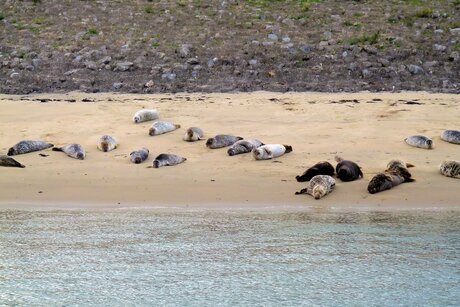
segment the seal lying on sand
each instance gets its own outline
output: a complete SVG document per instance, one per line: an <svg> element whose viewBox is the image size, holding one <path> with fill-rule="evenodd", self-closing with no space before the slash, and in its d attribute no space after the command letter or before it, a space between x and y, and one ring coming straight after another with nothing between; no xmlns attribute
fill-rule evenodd
<svg viewBox="0 0 460 307"><path fill-rule="evenodd" d="M402 167L399 163L393 163L389 162L389 168L382 173L379 173L373 177L369 183L368 188L369 193L374 194L386 190L390 189L402 183L407 182L411 182L416 181L411 178L411 174L406 167Z"/></svg>
<svg viewBox="0 0 460 307"><path fill-rule="evenodd" d="M103 135L100 139L98 143L98 149L99 149L104 152L107 152L115 149L118 147L118 143L116 139L111 136L107 135Z"/></svg>
<svg viewBox="0 0 460 307"><path fill-rule="evenodd" d="M449 161L445 161L440 165L439 170L440 168L440 173L444 175L445 176L456 178L460 178L460 163L459 161L451 160Z"/></svg>
<svg viewBox="0 0 460 307"><path fill-rule="evenodd" d="M14 145L13 147L9 148L7 155L10 156L28 153L31 152L43 150L54 146L55 145L42 141L38 141L24 140Z"/></svg>
<svg viewBox="0 0 460 307"><path fill-rule="evenodd" d="M84 148L81 145L77 144L71 144L61 147L55 147L51 150L56 151L60 151L65 153L70 157L77 159L84 160L85 156L86 156Z"/></svg>
<svg viewBox="0 0 460 307"><path fill-rule="evenodd" d="M135 123L139 123L147 121L154 120L159 118L159 112L155 109L143 109L138 111L137 111L133 117L133 122Z"/></svg>
<svg viewBox="0 0 460 307"><path fill-rule="evenodd" d="M147 159L149 154L149 150L146 148L141 148L140 150L134 151L130 153L130 161L136 164L140 164L141 163Z"/></svg>
<svg viewBox="0 0 460 307"><path fill-rule="evenodd" d="M170 122L164 121L158 121L153 123L149 130L149 135L151 136L158 135L173 131L181 127L180 125L174 124Z"/></svg>
<svg viewBox="0 0 460 307"><path fill-rule="evenodd" d="M246 140L240 140L236 142L229 148L227 152L229 156L232 156L251 152L252 150L261 146L264 145L262 142L256 139L248 139Z"/></svg>
<svg viewBox="0 0 460 307"><path fill-rule="evenodd" d="M335 156L335 160L339 163L336 165L336 169L337 177L340 178L343 182L353 181L363 177L363 174L359 166L354 162L348 160L344 160L343 158L339 156Z"/></svg>
<svg viewBox="0 0 460 307"><path fill-rule="evenodd" d="M391 160L387 165L387 169L394 169L398 167L405 168L415 167L414 166L414 165L405 162L401 160L395 159L393 160Z"/></svg>
<svg viewBox="0 0 460 307"><path fill-rule="evenodd" d="M283 155L286 153L292 152L292 146L288 145L276 144L268 144L259 147L255 149L253 149L252 153L254 158L257 160L265 160L275 158Z"/></svg>
<svg viewBox="0 0 460 307"><path fill-rule="evenodd" d="M171 154L163 154L165 153L158 155L153 162L153 166L154 168L158 168L164 166L172 166L185 162L187 159L183 157L177 155Z"/></svg>
<svg viewBox="0 0 460 307"><path fill-rule="evenodd" d="M295 193L295 195L302 194L308 194L312 196L316 199L319 199L330 193L335 187L335 179L328 175L317 175L310 179L306 189L305 188L300 191Z"/></svg>
<svg viewBox="0 0 460 307"><path fill-rule="evenodd" d="M335 172L334 168L329 162L323 161L317 163L311 167L306 170L302 175L298 176L296 176L296 181L301 182L310 181L314 176L321 175L326 175L333 176Z"/></svg>
<svg viewBox="0 0 460 307"><path fill-rule="evenodd" d="M14 167L25 168L25 166L14 159L6 155L0 155L0 166L7 167Z"/></svg>
<svg viewBox="0 0 460 307"><path fill-rule="evenodd" d="M460 131L454 130L445 130L441 135L441 139L447 142L453 143L456 144L460 144Z"/></svg>
<svg viewBox="0 0 460 307"><path fill-rule="evenodd" d="M415 136L411 136L405 139L405 141L408 145L420 148L428 149L432 149L433 147L433 140L425 136L417 135L413 135Z"/></svg>
<svg viewBox="0 0 460 307"><path fill-rule="evenodd" d="M183 138L184 141L192 142L200 140L202 140L204 136L204 134L201 128L195 127L191 127L189 128L188 128Z"/></svg>
<svg viewBox="0 0 460 307"><path fill-rule="evenodd" d="M211 138L209 138L206 142L206 146L211 149L214 149L221 148L233 145L236 142L243 139L242 137L229 135L216 135L215 137Z"/></svg>

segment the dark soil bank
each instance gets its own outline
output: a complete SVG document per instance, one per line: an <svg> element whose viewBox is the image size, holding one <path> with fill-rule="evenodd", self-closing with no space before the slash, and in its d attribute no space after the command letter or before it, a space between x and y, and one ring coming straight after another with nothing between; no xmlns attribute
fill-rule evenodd
<svg viewBox="0 0 460 307"><path fill-rule="evenodd" d="M454 0L361 0L245 0L136 0L85 0L1 0L0 5L0 93L16 94L78 90L90 92L107 91L135 92L196 91L204 92L268 90L273 91L360 91L423 90L454 93L460 93L460 0Z"/></svg>

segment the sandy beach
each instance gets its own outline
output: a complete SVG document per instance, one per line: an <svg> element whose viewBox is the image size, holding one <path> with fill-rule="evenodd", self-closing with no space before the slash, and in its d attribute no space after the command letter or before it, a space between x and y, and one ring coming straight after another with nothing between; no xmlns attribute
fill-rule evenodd
<svg viewBox="0 0 460 307"><path fill-rule="evenodd" d="M59 146L71 143L79 143L86 149L87 157L82 161L73 159L60 152L48 150L15 156L26 168L0 168L0 208L89 207L126 207L132 206L236 208L289 207L295 208L375 210L438 209L459 210L460 206L459 180L442 176L438 171L438 165L445 159L460 160L460 146L442 141L439 136L444 129L459 129L460 96L419 92L387 93L282 93L262 92L226 94L190 94L186 93L149 95L131 94L88 94L73 92L66 94L45 94L20 96L0 95L0 153L5 154L11 146L22 140L44 140ZM336 154L356 162L363 168L364 179L348 183L337 180L336 190L319 201L307 195L293 195L307 184L296 182L295 177L317 162L325 160L335 165L334 158ZM226 148L213 150L206 148L205 141L189 143L181 140L186 130L190 126L202 127L207 138L219 134L231 134L249 138L257 138L266 144L277 143L293 145L293 152L273 160L255 161L250 154L228 157ZM367 192L368 181L378 172L384 170L388 161L397 158L416 165L411 170L415 182L401 185L391 190L372 195ZM137 124L132 123L132 115L141 108L157 108L161 118L183 126L176 131L158 136L148 136L148 130L152 122ZM187 162L174 167L148 168L159 153L173 153L187 157ZM434 139L434 150L426 150L408 146L403 139L414 134L423 134ZM121 145L116 150L106 153L99 151L95 145L102 134L114 135ZM135 165L129 161L129 152L146 146L151 152L146 163ZM49 156L43 157L38 154L43 152Z"/></svg>

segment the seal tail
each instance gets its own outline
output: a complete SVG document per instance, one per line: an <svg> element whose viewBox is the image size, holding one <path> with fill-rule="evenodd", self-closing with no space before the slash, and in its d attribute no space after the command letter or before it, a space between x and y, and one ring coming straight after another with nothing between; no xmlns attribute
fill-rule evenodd
<svg viewBox="0 0 460 307"><path fill-rule="evenodd" d="M341 156L336 155L334 158L336 162L340 163L341 162L344 160Z"/></svg>
<svg viewBox="0 0 460 307"><path fill-rule="evenodd" d="M61 147L54 147L53 146L52 151L57 151L62 152L63 151Z"/></svg>
<svg viewBox="0 0 460 307"><path fill-rule="evenodd" d="M180 124L176 124L174 125L176 129L182 128L181 127L181 125Z"/></svg>
<svg viewBox="0 0 460 307"><path fill-rule="evenodd" d="M295 195L306 194L307 193L307 189L305 188L303 189L299 190L301 191L295 192Z"/></svg>
<svg viewBox="0 0 460 307"><path fill-rule="evenodd" d="M406 163L406 166L407 168L414 167L416 166L410 163Z"/></svg>
<svg viewBox="0 0 460 307"><path fill-rule="evenodd" d="M293 150L292 146L288 145L283 145L285 148L285 153L289 153L293 151Z"/></svg>

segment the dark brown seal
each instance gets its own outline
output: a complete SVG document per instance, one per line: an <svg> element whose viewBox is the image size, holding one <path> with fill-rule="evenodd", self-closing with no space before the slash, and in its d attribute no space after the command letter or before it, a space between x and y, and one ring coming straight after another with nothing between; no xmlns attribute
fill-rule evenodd
<svg viewBox="0 0 460 307"><path fill-rule="evenodd" d="M336 167L336 169L337 177L343 181L347 182L348 181L353 181L363 177L363 174L360 168L356 163L352 161L346 160L336 155L335 159L338 163Z"/></svg>
<svg viewBox="0 0 460 307"><path fill-rule="evenodd" d="M311 167L306 170L302 175L298 176L296 176L296 181L301 182L310 181L314 176L321 175L326 175L333 176L335 172L333 167L330 163L326 161L322 161L317 163Z"/></svg>
<svg viewBox="0 0 460 307"><path fill-rule="evenodd" d="M405 182L411 182L416 181L412 177L411 173L407 169L406 167L397 164L393 164L385 171L374 176L369 183L368 188L369 193L374 194L386 190L390 189L396 186Z"/></svg>

